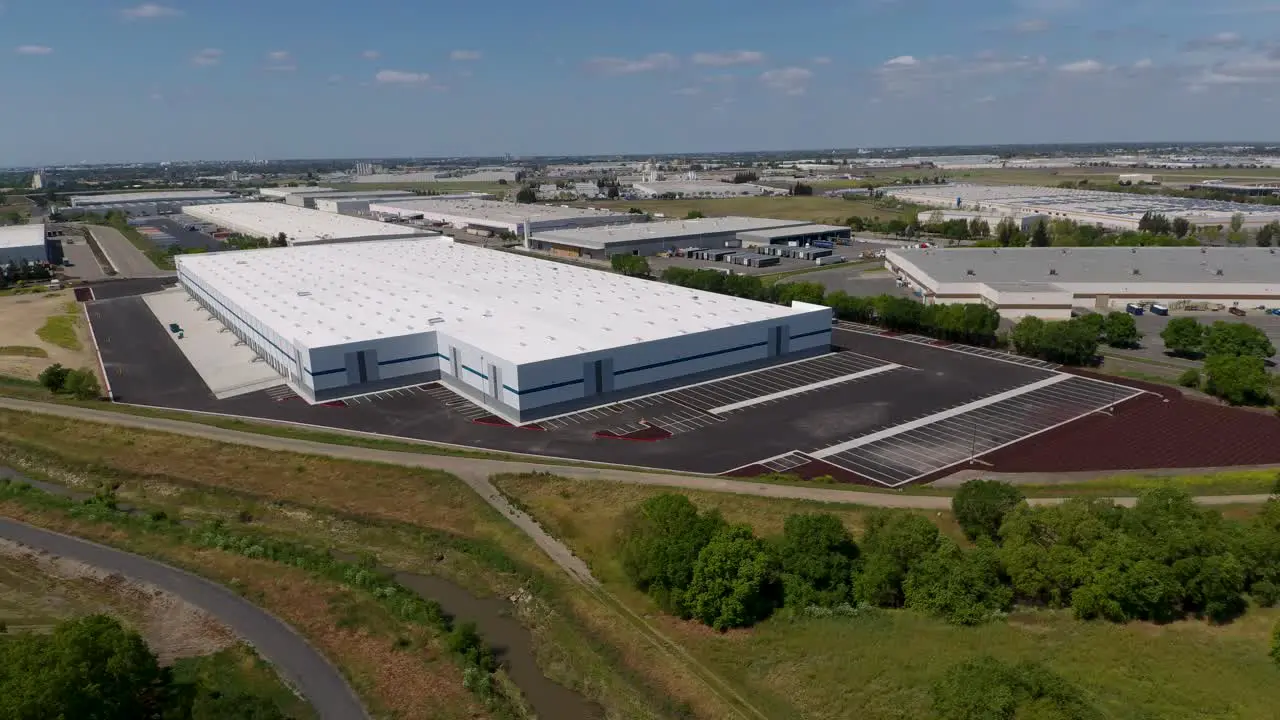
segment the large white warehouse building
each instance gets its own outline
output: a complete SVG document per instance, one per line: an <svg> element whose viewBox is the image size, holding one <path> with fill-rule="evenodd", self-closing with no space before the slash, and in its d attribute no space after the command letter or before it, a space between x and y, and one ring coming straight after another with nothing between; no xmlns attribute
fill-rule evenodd
<svg viewBox="0 0 1280 720"><path fill-rule="evenodd" d="M1163 214L1171 219L1180 217L1197 226L1229 226L1233 215L1242 214L1245 228L1255 228L1280 219L1280 207L1274 206L1156 195L1144 195L1075 189L1026 186L992 186L959 183L942 185L883 188L884 193L903 201L934 207L981 211L998 216L1020 218L1039 215L1120 230L1135 230L1146 211Z"/></svg>
<svg viewBox="0 0 1280 720"><path fill-rule="evenodd" d="M925 303L983 303L998 309L1002 316L1014 319L1029 315L1050 319L1068 319L1073 307L1101 310L1123 309L1126 304L1138 302L1163 303L1175 309L1190 303L1248 307L1280 305L1280 254L1269 248L1127 247L1065 248L957 248L941 250L891 250L886 253L886 267L912 288L919 291Z"/></svg>
<svg viewBox="0 0 1280 720"><path fill-rule="evenodd" d="M21 265L48 262L49 256L46 241L45 225L41 224L28 224L0 227L0 268L10 264Z"/></svg>
<svg viewBox="0 0 1280 720"><path fill-rule="evenodd" d="M72 207L90 208L95 206L116 205L124 203L157 203L176 204L203 201L224 201L234 197L230 193L213 190L185 190L161 191L157 190L88 195L75 195L70 198Z"/></svg>
<svg viewBox="0 0 1280 720"><path fill-rule="evenodd" d="M616 254L631 254L648 256L683 248L721 248L739 242L739 234L802 226L812 227L807 221L733 216L637 223L618 226L544 231L536 232L527 244L530 249L546 251L560 256L585 257L603 259Z"/></svg>
<svg viewBox="0 0 1280 720"><path fill-rule="evenodd" d="M302 397L314 402L438 380L511 422L522 422L698 379L828 351L830 343L831 309L805 303L782 307L464 245L442 238L285 248L178 256L178 278L187 291L275 368Z"/></svg>
<svg viewBox="0 0 1280 720"><path fill-rule="evenodd" d="M378 239L411 238L439 235L432 231L336 214L279 203L252 202L184 207L184 214L240 234L269 239L285 233L289 245L350 242Z"/></svg>
<svg viewBox="0 0 1280 720"><path fill-rule="evenodd" d="M522 204L470 199L442 199L428 198L372 203L368 211L376 217L403 219L420 219L433 223L448 224L460 229L473 228L508 232L518 235L545 230L602 226L635 222L638 216L588 208L534 204Z"/></svg>

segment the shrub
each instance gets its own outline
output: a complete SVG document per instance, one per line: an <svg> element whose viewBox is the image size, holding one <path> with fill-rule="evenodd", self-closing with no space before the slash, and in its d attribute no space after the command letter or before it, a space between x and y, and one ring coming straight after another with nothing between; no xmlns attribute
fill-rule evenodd
<svg viewBox="0 0 1280 720"><path fill-rule="evenodd" d="M90 400L99 398L102 393L96 376L92 371L85 369L71 370L65 377L63 391L80 400Z"/></svg>
<svg viewBox="0 0 1280 720"><path fill-rule="evenodd" d="M924 557L911 568L904 583L905 607L933 614L957 625L975 625L987 621L1010 606L1013 596L1012 590L1002 582L1000 564L994 545L988 542L970 551L963 551L952 541L948 539L942 542L936 551Z"/></svg>
<svg viewBox="0 0 1280 720"><path fill-rule="evenodd" d="M780 596L776 561L765 542L755 537L749 526L735 525L721 529L700 552L687 593L686 602L691 615L705 624L722 631L730 628L749 626L767 617L777 607Z"/></svg>
<svg viewBox="0 0 1280 720"><path fill-rule="evenodd" d="M649 594L664 611L687 617L683 596L692 581L700 553L725 523L717 512L701 513L686 496L674 493L666 493L647 499L624 517L618 537L620 558L624 572L635 587Z"/></svg>
<svg viewBox="0 0 1280 720"><path fill-rule="evenodd" d="M1023 493L1011 484L992 480L974 479L964 483L955 494L951 503L953 512L966 537L972 541L982 537L995 540L1006 515L1024 499Z"/></svg>
<svg viewBox="0 0 1280 720"><path fill-rule="evenodd" d="M786 606L800 608L812 606L832 607L849 601L851 595L852 570L859 550L838 517L828 514L814 513L790 515L784 522L784 532L777 544L777 554L780 565Z"/></svg>
<svg viewBox="0 0 1280 720"><path fill-rule="evenodd" d="M1012 720L1016 717L1057 718L1076 720L1091 720L1102 716L1080 690L1055 673L1036 663L1007 664L987 655L952 667L931 687L933 715L941 720Z"/></svg>
<svg viewBox="0 0 1280 720"><path fill-rule="evenodd" d="M39 383L51 392L58 393L63 391L68 375L71 371L60 364L56 363L47 367L39 374L38 379Z"/></svg>
<svg viewBox="0 0 1280 720"><path fill-rule="evenodd" d="M1273 630L1272 635L1270 655L1274 662L1278 665L1280 665L1280 622L1278 622Z"/></svg>
<svg viewBox="0 0 1280 720"><path fill-rule="evenodd" d="M1201 374L1198 368L1192 368L1185 371L1178 377L1177 382L1180 386L1199 389L1201 382Z"/></svg>

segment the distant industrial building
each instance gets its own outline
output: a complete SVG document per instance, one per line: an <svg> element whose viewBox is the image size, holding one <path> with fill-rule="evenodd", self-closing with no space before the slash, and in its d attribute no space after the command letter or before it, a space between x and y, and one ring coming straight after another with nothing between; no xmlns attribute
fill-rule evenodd
<svg viewBox="0 0 1280 720"><path fill-rule="evenodd" d="M369 214L371 204L417 196L412 193L408 193L388 195L371 191L368 197L343 197L339 198L326 196L314 198L314 207L319 210L344 214ZM440 195L431 195L429 199L444 200L494 200L494 195L487 193L469 193L448 194Z"/></svg>
<svg viewBox="0 0 1280 720"><path fill-rule="evenodd" d="M336 191L332 188L319 186L283 186L279 187L263 187L258 190L259 195L264 199L279 200L284 200L291 195L300 193L321 192L331 192Z"/></svg>
<svg viewBox="0 0 1280 720"><path fill-rule="evenodd" d="M367 204L371 202L388 201L417 197L414 192L403 190L380 190L358 191L323 190L309 190L304 192L296 192L287 194L282 200L287 204L305 208L317 209L317 200L347 200L362 201Z"/></svg>
<svg viewBox="0 0 1280 720"><path fill-rule="evenodd" d="M1048 319L1070 318L1073 306L1099 310L1123 309L1129 302L1161 303L1175 309L1194 303L1249 307L1280 304L1280 255L1272 248L1126 247L1065 248L957 248L942 250L890 250L885 254L886 267L921 296L925 303L984 303L999 310L1003 316L1014 319L1030 315Z"/></svg>
<svg viewBox="0 0 1280 720"><path fill-rule="evenodd" d="M1031 215L1039 215L1120 230L1136 230L1143 215L1148 212L1163 214L1171 219L1180 217L1197 226L1229 226L1235 213L1243 216L1245 228L1255 228L1280 219L1280 207L1274 206L1156 195L1141 195L1113 192L1027 186L991 186L960 183L928 186L885 187L883 193L899 200L933 207L980 211L1018 219Z"/></svg>
<svg viewBox="0 0 1280 720"><path fill-rule="evenodd" d="M799 302L783 307L454 243L443 238L424 241L386 241L177 256L178 279L185 290L275 369L300 396L313 403L438 380L509 422L521 423L580 408L601 405L664 388L827 352L830 347L831 309Z"/></svg>
<svg viewBox="0 0 1280 720"><path fill-rule="evenodd" d="M1052 219L1045 215L1035 214L1026 214L1019 216L1011 214L1003 215L993 209L973 210L939 209L917 213L917 223L921 225L957 220L986 222L993 232L998 224L1007 219L1011 220L1024 232L1031 232L1037 223Z"/></svg>
<svg viewBox="0 0 1280 720"><path fill-rule="evenodd" d="M290 245L356 242L369 240L431 237L440 234L433 231L331 213L279 203L252 202L229 204L196 206L183 208L185 214L233 232L255 237L273 239L284 233Z"/></svg>
<svg viewBox="0 0 1280 720"><path fill-rule="evenodd" d="M1118 183L1141 184L1154 184L1158 181L1153 174L1147 173L1125 173L1118 176Z"/></svg>
<svg viewBox="0 0 1280 720"><path fill-rule="evenodd" d="M87 213L106 213L114 211L137 217L177 213L185 206L238 202L243 202L242 198L230 193L212 190L182 190L178 191L147 191L71 196L70 206L57 208L56 212L65 216L73 217Z"/></svg>
<svg viewBox="0 0 1280 720"><path fill-rule="evenodd" d="M1274 183L1236 183L1219 180L1208 180L1200 183L1189 185L1188 190L1204 190L1224 192L1233 195L1260 197L1280 195L1280 184Z"/></svg>
<svg viewBox="0 0 1280 720"><path fill-rule="evenodd" d="M13 264L20 265L44 263L51 259L44 224L27 224L25 225L0 226L0 268Z"/></svg>
<svg viewBox="0 0 1280 720"><path fill-rule="evenodd" d="M673 180L671 181L652 181L636 182L627 192L627 196L641 199L665 197L688 198L722 198L767 195L787 195L789 190L749 183L735 183L710 180Z"/></svg>
<svg viewBox="0 0 1280 720"><path fill-rule="evenodd" d="M744 248L775 245L789 245L802 246L847 243L852 239L851 229L847 226L840 226L816 224L806 224L761 230L739 232L736 237Z"/></svg>
<svg viewBox="0 0 1280 720"><path fill-rule="evenodd" d="M433 223L450 225L459 229L478 229L511 233L521 236L546 230L592 227L636 222L637 216L587 208L537 204L522 204L470 199L442 199L437 196L370 204L369 212L376 217L387 219L413 220L418 219Z"/></svg>
<svg viewBox="0 0 1280 720"><path fill-rule="evenodd" d="M650 255L690 248L713 249L740 245L739 233L813 225L801 220L789 220L731 216L688 220L663 221L596 228L534 232L528 243L528 249L541 250L562 256L604 259L616 254Z"/></svg>

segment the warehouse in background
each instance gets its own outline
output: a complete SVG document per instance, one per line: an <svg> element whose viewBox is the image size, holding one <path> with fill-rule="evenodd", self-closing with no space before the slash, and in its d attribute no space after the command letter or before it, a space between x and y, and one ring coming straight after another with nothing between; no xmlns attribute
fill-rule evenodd
<svg viewBox="0 0 1280 720"><path fill-rule="evenodd" d="M340 196L334 196L326 195L313 197L313 206L319 210L344 214L369 214L371 205L375 203L419 197L413 193L390 195L377 192L371 192L363 196L356 193L345 193ZM430 199L445 200L453 199L488 200L495 199L493 194L477 192L441 195L431 195Z"/></svg>
<svg viewBox="0 0 1280 720"><path fill-rule="evenodd" d="M599 228L535 232L527 245L529 249L545 251L555 255L604 259L616 254L629 254L647 256L687 249L712 249L742 246L740 234L785 228L816 227L805 221L729 216L724 217L663 221ZM848 234L849 228L839 228Z"/></svg>
<svg viewBox="0 0 1280 720"><path fill-rule="evenodd" d="M983 303L997 309L1005 318L1016 319L1027 315L1050 319L1066 319L1075 307L1103 311L1124 309L1128 303L1158 303L1178 310L1192 304L1248 307L1280 305L1280 254L1273 248L1125 247L1026 248L919 250L891 250L886 253L886 267L927 303Z"/></svg>
<svg viewBox="0 0 1280 720"><path fill-rule="evenodd" d="M438 197L423 198L370 204L369 212L380 219L419 220L461 229L476 229L494 232L505 232L520 236L545 230L602 226L637 222L638 216L588 208L534 204L523 204L471 199L446 199Z"/></svg>
<svg viewBox="0 0 1280 720"><path fill-rule="evenodd" d="M284 233L289 245L353 242L380 239L415 238L439 236L435 231L380 222L368 219L335 214L279 203L253 202L198 206L182 208L185 214L232 232L265 239L273 239Z"/></svg>
<svg viewBox="0 0 1280 720"><path fill-rule="evenodd" d="M176 260L181 286L280 373L301 397L317 402L438 380L508 421L519 423L700 380L827 352L830 346L831 309L800 303L785 307L703 292L514 254L491 251L441 240L364 242L336 247L327 245L179 256Z"/></svg>
<svg viewBox="0 0 1280 720"><path fill-rule="evenodd" d="M137 217L176 214L185 206L243 202L243 198L230 193L212 190L180 190L176 191L145 191L71 196L69 206L55 208L58 214L68 217L75 217L88 213L106 213L114 211Z"/></svg>
<svg viewBox="0 0 1280 720"><path fill-rule="evenodd" d="M34 264L44 263L55 259L43 224L28 224L26 225L0 226L0 266Z"/></svg>

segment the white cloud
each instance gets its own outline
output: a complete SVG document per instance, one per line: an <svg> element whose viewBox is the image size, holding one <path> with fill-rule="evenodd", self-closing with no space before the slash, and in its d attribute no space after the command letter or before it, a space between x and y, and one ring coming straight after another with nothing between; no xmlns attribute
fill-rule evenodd
<svg viewBox="0 0 1280 720"><path fill-rule="evenodd" d="M267 57L269 61L276 62L284 62L290 60L290 55L289 51L279 50L268 52Z"/></svg>
<svg viewBox="0 0 1280 720"><path fill-rule="evenodd" d="M1087 59L1064 64L1058 67L1063 72L1077 74L1087 74L1103 72L1106 68L1102 63L1093 59Z"/></svg>
<svg viewBox="0 0 1280 720"><path fill-rule="evenodd" d="M121 10L121 14L128 19L149 19L165 17L178 16L183 14L180 10L170 7L153 3L145 3L137 6Z"/></svg>
<svg viewBox="0 0 1280 720"><path fill-rule="evenodd" d="M381 70L375 76L375 81L380 84L425 85L431 81L431 76L427 73L422 73L393 70Z"/></svg>
<svg viewBox="0 0 1280 720"><path fill-rule="evenodd" d="M23 45L15 48L14 53L25 55L48 55L53 53L53 48L41 45Z"/></svg>
<svg viewBox="0 0 1280 720"><path fill-rule="evenodd" d="M692 61L695 65L718 66L716 67L758 63L763 61L765 57L763 53L757 51L739 50L735 51L716 53L700 52L693 55Z"/></svg>
<svg viewBox="0 0 1280 720"><path fill-rule="evenodd" d="M805 93L807 84L813 75L813 71L800 67L787 67L766 71L760 75L760 80L770 88L788 95L800 95Z"/></svg>
<svg viewBox="0 0 1280 720"><path fill-rule="evenodd" d="M672 94L682 96L694 96L699 95L703 92L701 88L694 86L689 86L672 91Z"/></svg>
<svg viewBox="0 0 1280 720"><path fill-rule="evenodd" d="M1205 37L1193 39L1185 44L1185 49L1189 51L1206 50L1226 50L1235 49L1243 46L1245 42L1241 35L1235 32L1226 31Z"/></svg>
<svg viewBox="0 0 1280 720"><path fill-rule="evenodd" d="M331 74L327 79L328 84L339 84L345 80L345 76L338 74Z"/></svg>
<svg viewBox="0 0 1280 720"><path fill-rule="evenodd" d="M991 95L986 95L975 100L975 104L985 104L994 102L996 100L995 96Z"/></svg>
<svg viewBox="0 0 1280 720"><path fill-rule="evenodd" d="M592 69L605 74L629 74L662 70L670 70L679 66L679 62L676 57L668 53L654 53L638 59L631 59L612 57L597 57L588 61L587 66Z"/></svg>
<svg viewBox="0 0 1280 720"><path fill-rule="evenodd" d="M214 48L207 48L199 51L192 57L192 63L198 66L207 67L219 64L224 54L222 50Z"/></svg>
<svg viewBox="0 0 1280 720"><path fill-rule="evenodd" d="M1029 19L1017 23L1014 27L1015 31L1022 33L1032 33L1041 32L1047 30L1050 25L1048 21L1044 19Z"/></svg>
<svg viewBox="0 0 1280 720"><path fill-rule="evenodd" d="M480 51L470 50L453 50L450 54L450 60L455 61L474 61L482 59L483 55Z"/></svg>
<svg viewBox="0 0 1280 720"><path fill-rule="evenodd" d="M1240 60L1226 63L1219 63L1204 69L1189 80L1190 84L1194 86L1264 84L1280 84L1280 57L1274 53L1267 55L1253 55Z"/></svg>
<svg viewBox="0 0 1280 720"><path fill-rule="evenodd" d="M289 51L281 50L276 50L268 53L267 58L268 63L266 69L270 71L285 72L291 72L297 70L297 65Z"/></svg>
<svg viewBox="0 0 1280 720"><path fill-rule="evenodd" d="M375 60L381 58L381 53L376 50L366 50L361 53L361 58L368 60Z"/></svg>
<svg viewBox="0 0 1280 720"><path fill-rule="evenodd" d="M903 55L889 59L882 65L885 67L913 67L919 65L919 60L913 56L909 55Z"/></svg>
<svg viewBox="0 0 1280 720"><path fill-rule="evenodd" d="M1142 70L1149 69L1154 67L1154 62L1149 58L1144 58L1135 62L1133 66L1134 69Z"/></svg>
<svg viewBox="0 0 1280 720"><path fill-rule="evenodd" d="M816 65L825 65L830 64L833 60L829 57L823 56L820 56L812 58L811 62Z"/></svg>

